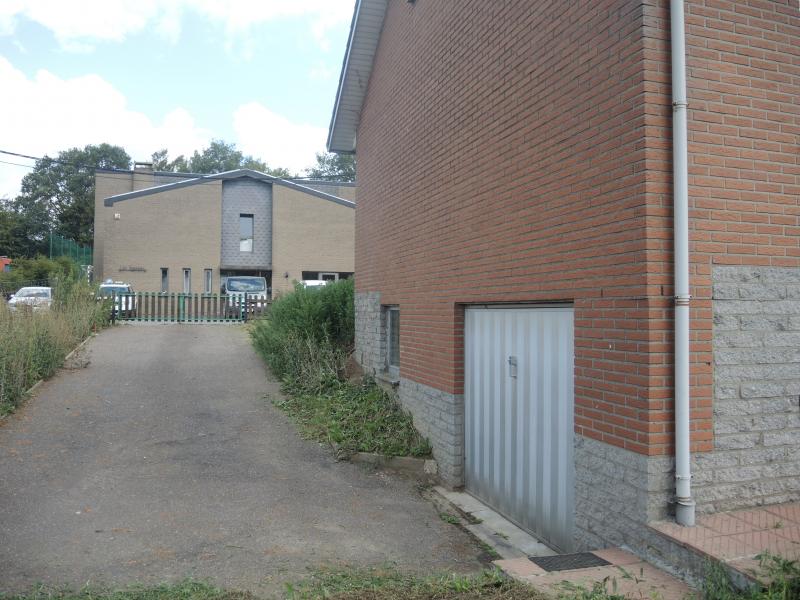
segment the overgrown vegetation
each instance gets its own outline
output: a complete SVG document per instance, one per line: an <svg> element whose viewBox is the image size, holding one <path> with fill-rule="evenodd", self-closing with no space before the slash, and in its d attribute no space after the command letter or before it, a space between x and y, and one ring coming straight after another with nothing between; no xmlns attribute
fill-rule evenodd
<svg viewBox="0 0 800 600"><path fill-rule="evenodd" d="M521 600L546 599L545 595L529 586L506 577L498 570L485 571L475 575L458 575L454 574L431 577L421 577L400 573L393 569L363 569L318 572L313 578L296 586L288 586L288 597L292 600L315 600L319 599L342 600L388 600L392 599L423 600L467 600L474 599Z"/></svg>
<svg viewBox="0 0 800 600"><path fill-rule="evenodd" d="M4 294L14 292L20 287L28 285L49 285L59 280L78 278L80 269L77 264L68 257L60 257L53 259L49 259L43 256L39 256L35 258L20 258L14 259L11 272L0 272L0 294Z"/></svg>
<svg viewBox="0 0 800 600"><path fill-rule="evenodd" d="M430 454L430 445L414 428L410 416L401 409L390 393L379 386L369 377L356 382L345 380L347 359L353 347L354 333L353 281L344 280L318 288L296 287L294 291L275 300L266 316L255 324L251 332L255 348L268 364L274 375L282 381L286 397L273 401L295 419L304 435L312 439L334 444L343 452L373 452L393 456L426 456Z"/></svg>
<svg viewBox="0 0 800 600"><path fill-rule="evenodd" d="M78 591L41 586L25 594L11 595L4 595L0 593L0 600L252 600L256 597L247 592L224 591L208 583L189 580L174 584L166 584L148 587L138 585L120 589L106 589L88 586Z"/></svg>
<svg viewBox="0 0 800 600"><path fill-rule="evenodd" d="M760 569L758 573L753 573L766 585L762 588L754 588L743 591L736 588L728 574L720 565L713 563L707 565L702 590L703 600L800 600L800 561L787 559L765 552L758 556Z"/></svg>
<svg viewBox="0 0 800 600"><path fill-rule="evenodd" d="M50 310L33 311L20 309L12 312L4 301L0 301L0 399L0 414L5 414L14 410L24 396L26 390L39 380L50 376L62 365L67 354L71 351L97 327L106 324L109 312L108 306L96 302L93 289L87 284L75 279L65 278L54 283L53 300Z"/></svg>

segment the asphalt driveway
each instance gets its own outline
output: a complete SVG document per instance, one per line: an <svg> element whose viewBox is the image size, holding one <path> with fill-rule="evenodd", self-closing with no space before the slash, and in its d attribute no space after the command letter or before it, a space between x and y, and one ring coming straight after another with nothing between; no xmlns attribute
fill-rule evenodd
<svg viewBox="0 0 800 600"><path fill-rule="evenodd" d="M33 398L0 426L0 591L26 590L38 582L59 585L154 583L190 577L210 579L219 585L270 595L318 566L395 564L402 569L421 572L477 570L479 549L462 531L442 521L433 507L420 497L411 481L334 460L328 450L298 437L292 424L263 397L278 392L240 326L126 325L104 331L83 348L85 366L66 370L40 387Z"/></svg>

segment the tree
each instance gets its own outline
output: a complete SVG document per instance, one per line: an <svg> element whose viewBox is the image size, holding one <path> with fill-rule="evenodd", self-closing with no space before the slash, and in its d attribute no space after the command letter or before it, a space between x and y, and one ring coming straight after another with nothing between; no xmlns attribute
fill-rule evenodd
<svg viewBox="0 0 800 600"><path fill-rule="evenodd" d="M249 155L245 155L232 143L228 144L222 140L212 140L209 146L205 148L201 152L195 151L188 161L182 154L170 162L166 148L152 154L154 170L211 174L244 168L258 171L278 177L291 177L292 173L287 168L270 168L266 163Z"/></svg>
<svg viewBox="0 0 800 600"><path fill-rule="evenodd" d="M21 194L7 206L21 219L30 243L25 255L32 256L45 243L48 232L54 231L81 244L91 245L93 241L95 168L130 169L131 159L122 147L105 144L70 149L58 153L57 158L45 157L37 161L33 170L22 179Z"/></svg>
<svg viewBox="0 0 800 600"><path fill-rule="evenodd" d="M316 166L311 168L306 171L309 178L326 179L341 181L354 182L356 178L356 163L354 154L326 153L317 153L316 158L317 162Z"/></svg>
<svg viewBox="0 0 800 600"><path fill-rule="evenodd" d="M168 172L190 172L188 164L184 156L180 155L172 161L169 161L168 153L168 149L163 149L152 154L152 161L154 170Z"/></svg>
<svg viewBox="0 0 800 600"><path fill-rule="evenodd" d="M28 238L26 226L21 215L8 208L9 200L0 200L0 256L19 257L29 256L32 248Z"/></svg>

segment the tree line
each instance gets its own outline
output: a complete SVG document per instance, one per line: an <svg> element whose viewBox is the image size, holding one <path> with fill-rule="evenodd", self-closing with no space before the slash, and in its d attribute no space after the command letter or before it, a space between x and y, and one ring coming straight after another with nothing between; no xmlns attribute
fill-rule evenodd
<svg viewBox="0 0 800 600"><path fill-rule="evenodd" d="M99 144L61 151L55 158L47 157L37 160L31 172L22 178L20 194L14 198L0 199L0 255L21 258L46 254L48 249L48 236L52 232L73 240L80 244L92 246L93 240L94 206L94 172L97 168L130 170L133 160L122 147L106 144ZM153 169L159 171L211 174L243 168L248 168L283 178L299 176L282 167L272 168L262 161L237 149L235 144L213 139L209 146L186 157L182 155L170 160L167 148L152 153ZM316 156L316 165L306 170L305 177L355 182L355 160L353 156L319 152Z"/></svg>

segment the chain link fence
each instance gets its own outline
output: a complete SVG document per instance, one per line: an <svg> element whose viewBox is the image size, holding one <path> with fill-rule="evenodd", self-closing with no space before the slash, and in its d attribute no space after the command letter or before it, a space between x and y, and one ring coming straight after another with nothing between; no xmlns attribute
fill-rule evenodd
<svg viewBox="0 0 800 600"><path fill-rule="evenodd" d="M49 243L49 258L53 259L57 257L64 256L69 257L81 266L88 266L93 264L93 248L79 244L73 240L64 237L55 233L51 233Z"/></svg>

